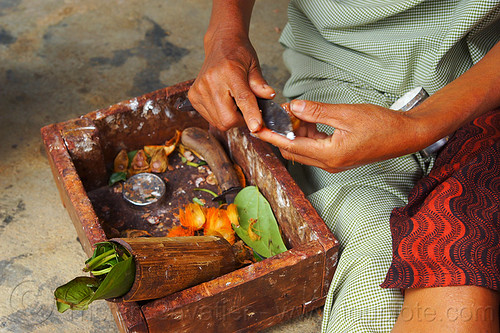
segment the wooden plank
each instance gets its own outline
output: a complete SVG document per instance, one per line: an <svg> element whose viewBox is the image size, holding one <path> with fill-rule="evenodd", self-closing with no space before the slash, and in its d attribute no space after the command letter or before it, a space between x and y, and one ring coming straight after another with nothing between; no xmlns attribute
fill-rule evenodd
<svg viewBox="0 0 500 333"><path fill-rule="evenodd" d="M70 155L71 159L82 182L86 191L89 191L107 184L108 178L104 161L104 157L100 141L100 134L94 123L89 118L77 118L60 124L59 128L61 136Z"/></svg>
<svg viewBox="0 0 500 333"><path fill-rule="evenodd" d="M162 144L165 140L174 136L176 131L192 126L208 128L208 124L196 111L178 111L175 107L176 101L187 99L187 91L192 81L187 81L174 86L162 89L118 103L107 108L94 111L82 116L91 120L99 130L103 152L106 164L110 164L118 152L122 149L132 150L141 148L145 145Z"/></svg>
<svg viewBox="0 0 500 333"><path fill-rule="evenodd" d="M339 243L297 185L284 166L273 153L269 145L251 136L246 129L231 129L226 135L229 149L232 157L242 168L247 176L261 191L270 203L276 218L280 222L280 227L290 246L296 246L308 241L316 240L323 246L325 253L325 265L323 295L326 295L337 264Z"/></svg>
<svg viewBox="0 0 500 333"><path fill-rule="evenodd" d="M85 190L64 143L64 141L60 134L59 126L49 126L42 128L42 134L49 160L63 203L67 210L74 225L83 248L87 255L91 256L93 252L93 244L106 240L105 235L94 213L90 201L86 195Z"/></svg>
<svg viewBox="0 0 500 333"><path fill-rule="evenodd" d="M146 322L139 307L136 302L126 303L119 303L107 302L108 305L112 313L118 328L121 333L145 333L149 332Z"/></svg>
<svg viewBox="0 0 500 333"><path fill-rule="evenodd" d="M287 313L292 309L298 309L293 315L299 315L303 313L303 304L316 299L321 299L324 262L322 246L316 242L311 242L268 259L233 272L219 278L155 301L146 304L141 308L148 323L150 332L160 332L166 327L175 332L232 332L248 329L254 330L261 329L277 323L280 318L279 314ZM271 316L276 319L270 321Z"/></svg>

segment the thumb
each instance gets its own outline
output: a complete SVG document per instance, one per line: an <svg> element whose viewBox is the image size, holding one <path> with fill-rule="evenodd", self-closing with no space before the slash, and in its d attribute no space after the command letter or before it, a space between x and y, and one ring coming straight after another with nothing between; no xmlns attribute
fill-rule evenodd
<svg viewBox="0 0 500 333"><path fill-rule="evenodd" d="M275 91L272 87L271 88L263 77L259 69L255 68L249 72L248 77L248 82L251 89L255 95L262 98L271 99L275 96Z"/></svg>
<svg viewBox="0 0 500 333"><path fill-rule="evenodd" d="M317 102L301 100L294 100L290 102L290 109L293 114L298 118L304 121L312 123L320 123L328 125L332 125L330 123L332 118L331 109L326 107L326 104ZM331 105L328 106L331 107Z"/></svg>

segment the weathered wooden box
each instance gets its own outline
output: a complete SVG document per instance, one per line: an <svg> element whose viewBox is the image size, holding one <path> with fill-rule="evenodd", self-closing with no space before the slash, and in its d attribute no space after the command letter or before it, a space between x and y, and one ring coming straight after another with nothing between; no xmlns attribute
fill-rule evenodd
<svg viewBox="0 0 500 333"><path fill-rule="evenodd" d="M250 136L245 129L234 129L226 133L225 144L233 160L241 166L250 184L257 185L271 204L289 250L281 254L242 268L220 277L160 299L142 302L116 303L108 302L120 330L124 332L254 332L307 312L323 305L328 288L336 267L339 244L268 145ZM176 102L185 98L191 82L185 82L90 113L78 118L44 127L41 131L51 167L63 202L73 222L86 254L91 255L93 244L110 238L88 193L107 185L113 159L120 149L136 149L144 145L161 143L174 134L175 130L193 126L208 127L207 123L195 112L177 111L174 106Z"/></svg>

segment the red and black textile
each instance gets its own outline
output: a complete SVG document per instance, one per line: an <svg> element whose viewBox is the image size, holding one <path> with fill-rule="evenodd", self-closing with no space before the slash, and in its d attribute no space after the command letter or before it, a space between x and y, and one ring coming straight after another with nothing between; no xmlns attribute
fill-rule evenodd
<svg viewBox="0 0 500 333"><path fill-rule="evenodd" d="M476 285L499 291L500 284L500 149L500 108L481 116L455 132L438 156L430 174L419 181L409 196L408 206L393 209L390 220L393 243L393 259L385 280L381 286L385 288L411 288L465 285Z"/></svg>

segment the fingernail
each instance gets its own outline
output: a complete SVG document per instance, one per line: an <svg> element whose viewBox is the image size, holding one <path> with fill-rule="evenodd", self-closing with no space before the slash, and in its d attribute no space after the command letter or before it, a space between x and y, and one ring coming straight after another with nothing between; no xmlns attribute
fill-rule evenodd
<svg viewBox="0 0 500 333"><path fill-rule="evenodd" d="M265 90L273 90L273 91L270 95L271 98L274 98L276 94L277 93L275 93L273 88L267 84L264 84L263 87Z"/></svg>
<svg viewBox="0 0 500 333"><path fill-rule="evenodd" d="M257 132L260 127L258 120L252 119L250 121L249 119L248 127L251 132Z"/></svg>
<svg viewBox="0 0 500 333"><path fill-rule="evenodd" d="M290 105L291 110L297 112L302 112L305 108L306 104L305 101L301 100L295 100L291 102Z"/></svg>

